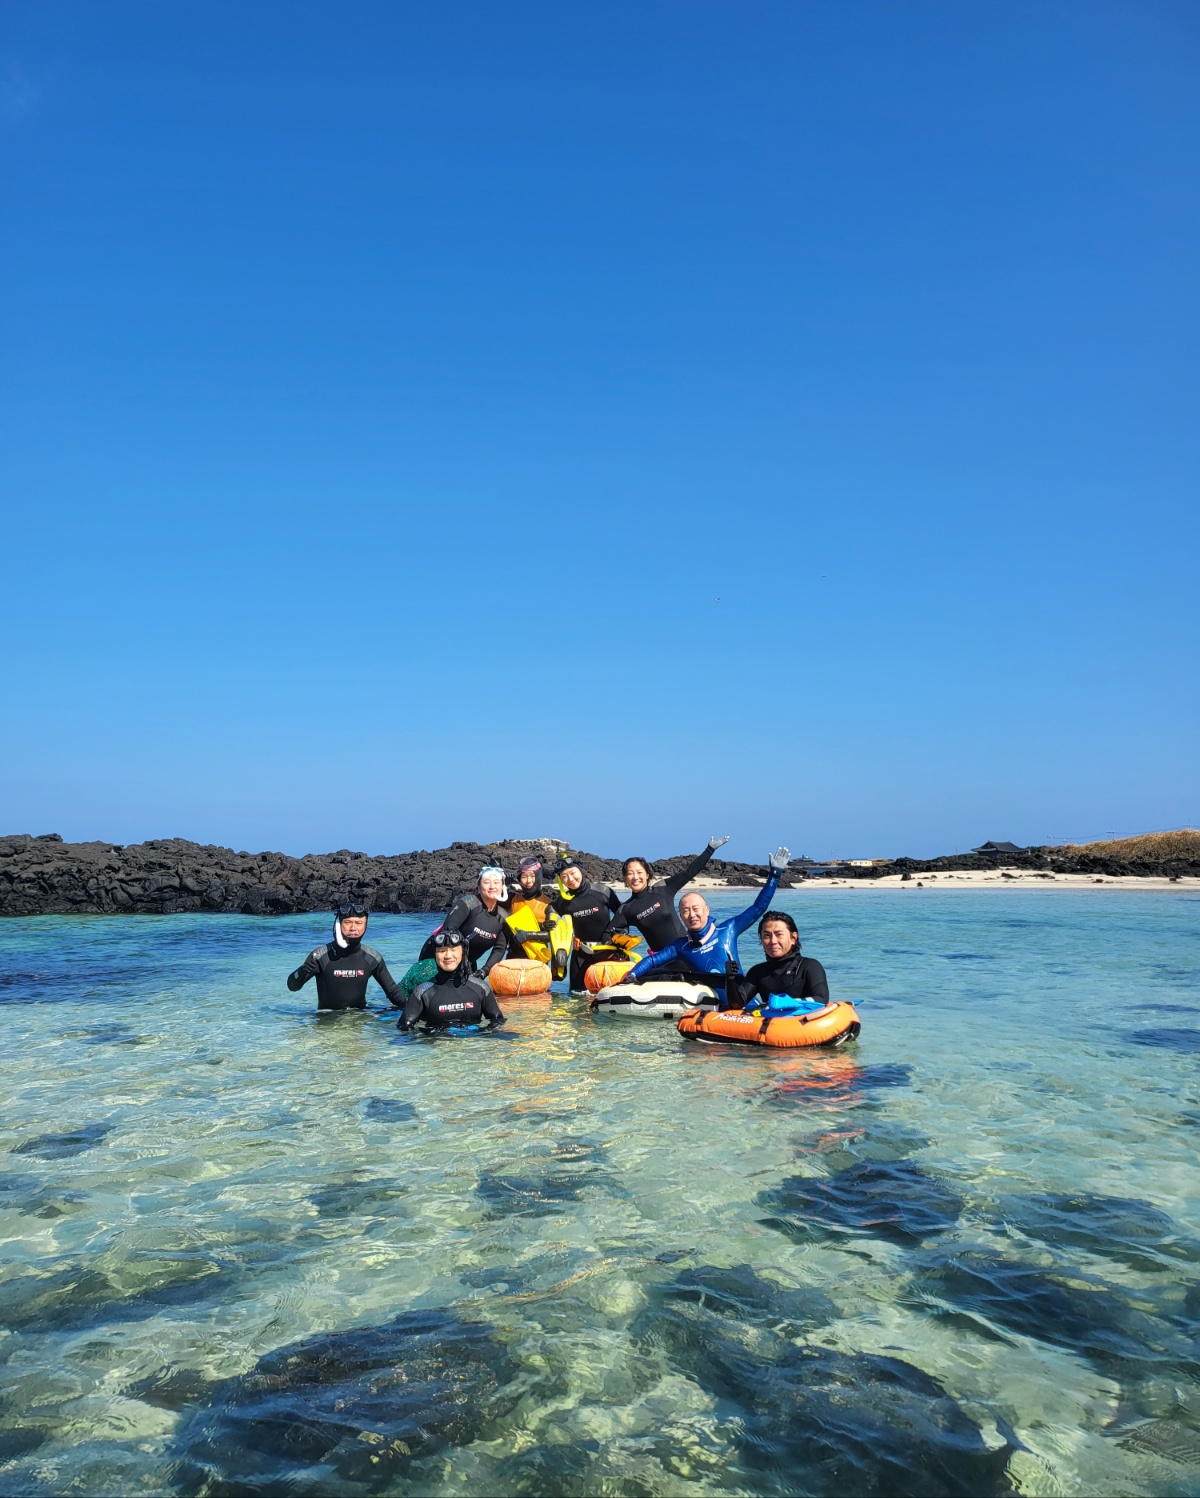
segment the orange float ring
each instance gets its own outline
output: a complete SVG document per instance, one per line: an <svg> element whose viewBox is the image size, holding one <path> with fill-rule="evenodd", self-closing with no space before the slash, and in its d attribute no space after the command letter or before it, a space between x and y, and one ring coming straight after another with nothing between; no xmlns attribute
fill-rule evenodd
<svg viewBox="0 0 1200 1498"><path fill-rule="evenodd" d="M498 996L511 998L536 996L547 992L551 984L551 971L548 964L527 958L510 958L501 961L492 967L488 976L493 992Z"/></svg>
<svg viewBox="0 0 1200 1498"><path fill-rule="evenodd" d="M734 1010L711 1012L690 1010L681 1017L677 1027L680 1035L716 1039L783 1048L796 1048L835 1045L856 1038L862 1025L852 1004L836 1002L806 1014L771 1017Z"/></svg>
<svg viewBox="0 0 1200 1498"><path fill-rule="evenodd" d="M595 994L606 988L621 982L637 963L627 961L617 961L609 960L593 964L586 969L584 976L585 987L591 993Z"/></svg>

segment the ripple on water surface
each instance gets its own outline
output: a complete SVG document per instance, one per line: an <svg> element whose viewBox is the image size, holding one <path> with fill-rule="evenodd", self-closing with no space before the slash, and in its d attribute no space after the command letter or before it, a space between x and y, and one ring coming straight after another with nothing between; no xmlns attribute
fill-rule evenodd
<svg viewBox="0 0 1200 1498"><path fill-rule="evenodd" d="M857 1046L825 1055L687 1044L667 1024L595 1022L565 994L513 1005L509 1037L398 1043L392 1010L318 1018L281 980L323 934L322 918L47 918L0 925L0 1002L8 1025L0 1190L0 1491L19 1493L802 1493L1200 1493L1200 1223L1195 1164L1198 903L1180 895L922 892L790 894L780 898L865 1024ZM371 937L398 972L414 958L431 920L375 917Z"/></svg>

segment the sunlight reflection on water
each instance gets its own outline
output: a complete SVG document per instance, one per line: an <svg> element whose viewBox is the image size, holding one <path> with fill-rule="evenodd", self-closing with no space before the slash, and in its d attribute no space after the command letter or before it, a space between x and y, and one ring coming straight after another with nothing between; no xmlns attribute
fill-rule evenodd
<svg viewBox="0 0 1200 1498"><path fill-rule="evenodd" d="M688 1044L667 1024L593 1017L564 994L511 1006L511 1035L398 1044L391 1013L316 1016L312 989L289 996L282 979L324 931L321 917L42 918L0 925L0 1003L7 1043L0 1193L0 1474L5 1492L194 1492L217 1475L240 1491L762 1493L874 1491L1200 1492L1200 1221L1194 1139L1200 1104L1190 1014L1200 1009L1196 898L1171 894L794 892L782 897L839 994L861 1003L862 1040L842 1052L803 1055ZM399 975L433 922L428 917L374 917L370 937Z"/></svg>

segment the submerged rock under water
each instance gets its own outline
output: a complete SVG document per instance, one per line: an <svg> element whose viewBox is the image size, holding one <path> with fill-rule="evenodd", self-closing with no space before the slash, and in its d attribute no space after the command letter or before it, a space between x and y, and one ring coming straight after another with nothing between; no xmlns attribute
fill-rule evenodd
<svg viewBox="0 0 1200 1498"><path fill-rule="evenodd" d="M943 1183L925 1173L914 1161L904 1158L896 1160L864 1160L828 1176L786 1178L778 1188L760 1193L756 1202L772 1214L763 1221L769 1226L800 1242L849 1233L877 1236L901 1244L915 1244L954 1226L962 1206L961 1199Z"/></svg>
<svg viewBox="0 0 1200 1498"><path fill-rule="evenodd" d="M1072 1194L1051 1193L1003 1198L998 1204L997 1216L1006 1224L1056 1249L1075 1250L1116 1261L1143 1272L1178 1269L1181 1263L1200 1264L1200 1244L1186 1237L1168 1214L1142 1200L1081 1192Z"/></svg>
<svg viewBox="0 0 1200 1498"><path fill-rule="evenodd" d="M983 1250L966 1250L925 1260L914 1279L910 1302L923 1313L934 1311L985 1336L997 1337L1007 1333L1028 1336L1085 1358L1101 1371L1124 1382L1179 1377L1193 1383L1200 1381L1200 1363L1196 1357L1195 1323L1188 1314L1188 1298L1181 1288L1176 1304L1157 1314L1134 1301L1136 1295L1070 1267L1035 1265Z"/></svg>
<svg viewBox="0 0 1200 1498"><path fill-rule="evenodd" d="M113 1124L100 1122L83 1126L69 1132L40 1135L24 1141L13 1148L12 1154L31 1155L46 1159L71 1158L102 1143L113 1128Z"/></svg>
<svg viewBox="0 0 1200 1498"><path fill-rule="evenodd" d="M357 1328L294 1342L263 1357L248 1373L208 1386L203 1405L182 1423L177 1434L176 1483L184 1494L273 1494L283 1491L387 1492L422 1457L474 1440L516 1400L503 1389L513 1375L505 1354L484 1325L460 1321L443 1311L412 1311L382 1325Z"/></svg>
<svg viewBox="0 0 1200 1498"><path fill-rule="evenodd" d="M195 1304L226 1291L233 1276L214 1261L199 1256L175 1257L149 1254L132 1258L111 1267L96 1268L72 1263L46 1273L17 1275L0 1284L0 1327L23 1332L61 1331L147 1318L172 1307Z"/></svg>
<svg viewBox="0 0 1200 1498"><path fill-rule="evenodd" d="M782 1291L745 1268L729 1270L697 1270L664 1287L632 1327L648 1358L660 1357L711 1394L741 1463L753 1476L740 1485L768 1494L903 1494L926 1498L966 1494L981 1496L1011 1492L1006 1470L1013 1444L989 1448L978 1426L932 1377L902 1359L866 1354L852 1355L794 1340L803 1330L807 1292Z"/></svg>

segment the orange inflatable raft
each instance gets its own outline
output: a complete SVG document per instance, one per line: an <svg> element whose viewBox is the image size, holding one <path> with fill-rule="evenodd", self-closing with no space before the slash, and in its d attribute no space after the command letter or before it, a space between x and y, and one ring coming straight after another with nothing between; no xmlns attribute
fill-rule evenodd
<svg viewBox="0 0 1200 1498"><path fill-rule="evenodd" d="M488 978L493 991L497 996L510 998L530 997L547 993L553 980L549 964L526 958L509 958L499 962L490 971Z"/></svg>
<svg viewBox="0 0 1200 1498"><path fill-rule="evenodd" d="M772 1017L748 1013L740 1010L714 1011L690 1010L681 1017L677 1027L680 1034L700 1039L721 1040L784 1048L835 1046L856 1038L862 1027L853 1005L846 1002L836 1002L805 1014Z"/></svg>

